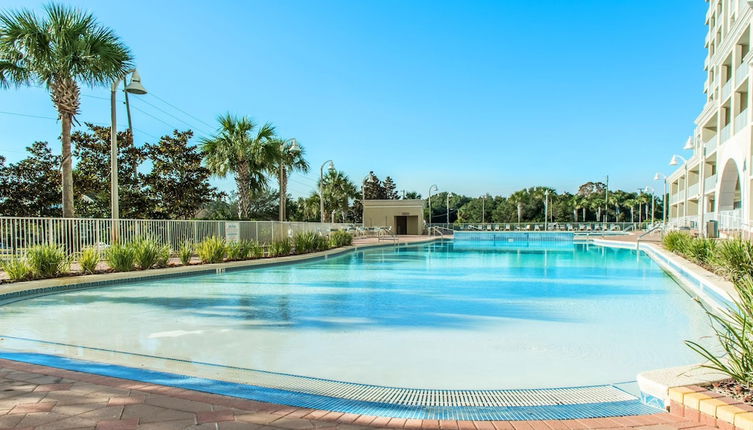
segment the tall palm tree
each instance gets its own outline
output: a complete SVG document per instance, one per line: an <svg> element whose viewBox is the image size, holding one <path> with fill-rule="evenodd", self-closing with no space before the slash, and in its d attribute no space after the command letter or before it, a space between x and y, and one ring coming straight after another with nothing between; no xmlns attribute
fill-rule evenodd
<svg viewBox="0 0 753 430"><path fill-rule="evenodd" d="M130 51L110 29L100 25L92 15L77 9L57 4L44 6L45 16L39 17L29 10L6 11L0 12L0 87L35 85L43 85L49 90L62 126L61 140L62 144L62 204L64 217L74 217L74 201L72 167L71 126L80 109L80 83L92 86L110 84L113 80L123 77L132 67L132 57Z"/></svg>
<svg viewBox="0 0 753 430"><path fill-rule="evenodd" d="M297 142L294 146L291 141L279 138L273 138L269 142L276 150L274 163L270 166L273 174L277 174L280 194L279 221L286 221L287 182L289 174L297 171L307 173L310 167L304 156L304 149Z"/></svg>
<svg viewBox="0 0 753 430"><path fill-rule="evenodd" d="M217 118L220 125L216 136L201 139L201 148L207 166L212 173L223 178L232 171L238 190L239 212L240 218L248 218L250 203L253 194L263 190L267 185L266 175L275 159L277 151L270 141L274 138L275 128L269 122L259 127L247 117L238 118L229 114Z"/></svg>
<svg viewBox="0 0 753 430"><path fill-rule="evenodd" d="M349 205L349 199L358 197L358 192L357 187L353 184L344 172L336 171L330 171L324 175L322 185L325 213L324 219L327 220L327 215L332 215L331 222L335 222L333 211L339 211L341 214L347 212Z"/></svg>

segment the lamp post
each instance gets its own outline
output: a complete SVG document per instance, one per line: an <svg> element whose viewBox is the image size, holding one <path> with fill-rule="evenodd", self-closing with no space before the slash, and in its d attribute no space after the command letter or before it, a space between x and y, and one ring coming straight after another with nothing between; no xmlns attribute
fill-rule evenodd
<svg viewBox="0 0 753 430"><path fill-rule="evenodd" d="M486 194L482 196L482 224L486 223L485 222L485 206Z"/></svg>
<svg viewBox="0 0 753 430"><path fill-rule="evenodd" d="M332 160L327 160L321 165L320 170L319 192L320 200L320 220L323 224L325 221L324 209L323 190L323 175L324 167L329 164L328 169L329 173L335 170L334 164Z"/></svg>
<svg viewBox="0 0 753 430"><path fill-rule="evenodd" d="M372 174L367 174L364 178L362 182L362 201L361 199L362 207L362 226L365 226L365 199L366 201L365 194L365 187L367 180L371 175Z"/></svg>
<svg viewBox="0 0 753 430"><path fill-rule="evenodd" d="M432 191L438 191L438 187L436 184L432 184L429 188L428 193L428 207L429 211L428 216L428 225L430 226L432 222L432 216L431 199L431 195Z"/></svg>
<svg viewBox="0 0 753 430"><path fill-rule="evenodd" d="M111 161L110 165L111 171L111 217L113 221L113 227L112 232L114 241L118 239L118 229L116 225L119 218L119 197L118 174L118 145L117 141L116 94L119 83L126 79L129 74L131 75L131 81L125 88L124 92L139 95L147 94L147 90L143 87L139 73L135 68L125 73L124 76L113 81L111 88L111 138L110 153ZM129 120L129 128L131 127L130 120L130 107L126 96L126 104Z"/></svg>
<svg viewBox="0 0 753 430"><path fill-rule="evenodd" d="M684 167L685 186L684 190L683 211L683 222L687 222L688 184L688 166L687 159L681 156L677 155L673 155L670 161L669 166L675 166L679 164L678 160L682 160Z"/></svg>
<svg viewBox="0 0 753 430"><path fill-rule="evenodd" d="M663 180L663 193L662 197L663 215L663 224L666 228L667 216L667 177L662 174L657 172L654 177L654 180Z"/></svg>
<svg viewBox="0 0 753 430"><path fill-rule="evenodd" d="M446 197L446 219L447 227L450 228L449 225L450 225L449 218L450 209L449 206L450 192L447 192Z"/></svg>
<svg viewBox="0 0 753 430"><path fill-rule="evenodd" d="M545 190L544 194L545 198L545 214L544 220L545 224L544 227L544 231L548 231L548 202L549 190Z"/></svg>
<svg viewBox="0 0 753 430"><path fill-rule="evenodd" d="M281 162L279 168L280 198L279 221L283 223L286 219L286 184L285 186L286 178L286 167L284 162ZM281 143L280 149L284 159L286 154L287 153L294 153L300 151L300 147L294 137Z"/></svg>
<svg viewBox="0 0 753 430"><path fill-rule="evenodd" d="M651 191L651 221L652 227L654 223L655 205L655 190L653 187L647 186L645 188L646 193L647 192Z"/></svg>
<svg viewBox="0 0 753 430"><path fill-rule="evenodd" d="M605 210L604 223L608 222L608 208L609 202L608 204L609 190L609 177L607 174L606 178L605 195Z"/></svg>

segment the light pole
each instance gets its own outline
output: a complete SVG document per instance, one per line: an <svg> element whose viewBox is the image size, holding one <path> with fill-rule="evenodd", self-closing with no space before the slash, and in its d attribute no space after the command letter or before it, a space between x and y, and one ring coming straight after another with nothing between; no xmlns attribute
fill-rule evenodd
<svg viewBox="0 0 753 430"><path fill-rule="evenodd" d="M544 221L545 221L544 231L548 231L548 202L549 190L545 190L544 194L545 198L545 217Z"/></svg>
<svg viewBox="0 0 753 430"><path fill-rule="evenodd" d="M286 219L286 172L286 167L284 162L281 162L279 168L280 198L279 221L283 223ZM294 153L300 151L300 147L294 137L281 143L280 148L284 160L287 153Z"/></svg>
<svg viewBox="0 0 753 430"><path fill-rule="evenodd" d="M320 198L320 220L323 224L325 221L324 209L323 190L323 175L324 167L329 164L328 169L329 173L335 170L334 164L332 160L327 160L321 165L320 170L319 194Z"/></svg>
<svg viewBox="0 0 753 430"><path fill-rule="evenodd" d="M609 202L608 204L609 190L609 177L607 174L606 178L605 195L605 210L604 223L608 222L608 208Z"/></svg>
<svg viewBox="0 0 753 430"><path fill-rule="evenodd" d="M677 155L673 155L670 161L669 166L675 166L679 164L678 160L682 160L684 166L685 186L684 190L683 211L683 223L687 222L687 206L688 200L687 202L688 194L688 166L687 159L681 156Z"/></svg>
<svg viewBox="0 0 753 430"><path fill-rule="evenodd" d="M485 222L485 206L486 194L482 196L482 224L486 223Z"/></svg>
<svg viewBox="0 0 753 430"><path fill-rule="evenodd" d="M450 192L447 192L446 197L446 222L448 227L448 229L450 224L449 219L450 210L449 206Z"/></svg>
<svg viewBox="0 0 753 430"><path fill-rule="evenodd" d="M365 226L365 199L366 201L365 194L365 188L367 180L371 175L369 172L364 178L362 182L362 202L361 200L362 206L362 225Z"/></svg>
<svg viewBox="0 0 753 430"><path fill-rule="evenodd" d="M139 95L147 94L147 90L142 86L140 76L136 68L126 72L124 76L113 81L111 89L111 138L110 153L111 161L110 165L111 171L111 217L113 221L113 240L117 240L118 236L118 229L115 221L119 219L119 197L118 174L118 147L117 138L116 95L118 85L131 73L131 81L125 88L124 92ZM126 96L126 105L129 115L129 129L130 127L130 108Z"/></svg>
<svg viewBox="0 0 753 430"><path fill-rule="evenodd" d="M667 216L667 177L662 174L657 172L654 177L654 180L663 180L663 193L662 197L663 215L663 224L666 228Z"/></svg>
<svg viewBox="0 0 753 430"><path fill-rule="evenodd" d="M432 222L432 216L431 199L431 195L432 191L438 191L438 187L436 184L432 184L429 188L428 193L428 207L429 211L428 216L428 225L430 226Z"/></svg>
<svg viewBox="0 0 753 430"><path fill-rule="evenodd" d="M647 192L651 192L651 221L652 227L654 223L655 205L655 190L653 187L647 186L645 188L646 193Z"/></svg>

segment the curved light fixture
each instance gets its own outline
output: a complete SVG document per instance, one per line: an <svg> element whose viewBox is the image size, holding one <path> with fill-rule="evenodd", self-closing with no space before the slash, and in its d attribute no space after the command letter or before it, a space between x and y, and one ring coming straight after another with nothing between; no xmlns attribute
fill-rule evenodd
<svg viewBox="0 0 753 430"><path fill-rule="evenodd" d="M140 75L136 69L134 69L131 77L131 81L126 87L125 91L132 94L142 95L147 94L147 90L142 86L141 79Z"/></svg>

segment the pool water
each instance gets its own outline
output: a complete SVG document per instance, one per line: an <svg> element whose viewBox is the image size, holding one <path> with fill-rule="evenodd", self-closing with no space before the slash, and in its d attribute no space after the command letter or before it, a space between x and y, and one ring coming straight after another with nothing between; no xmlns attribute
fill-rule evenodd
<svg viewBox="0 0 753 430"><path fill-rule="evenodd" d="M244 368L396 387L462 389L537 388L632 382L640 371L701 361L682 341L705 339L711 332L702 308L646 255L632 250L566 242L538 243L505 243L486 241L448 241L414 246L375 248L317 261L216 274L143 281L38 297L0 307L0 349L46 353L176 372L186 371L185 361L215 363L212 377L222 378L222 368Z"/></svg>

